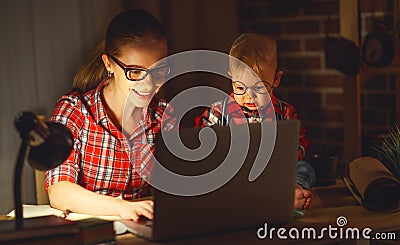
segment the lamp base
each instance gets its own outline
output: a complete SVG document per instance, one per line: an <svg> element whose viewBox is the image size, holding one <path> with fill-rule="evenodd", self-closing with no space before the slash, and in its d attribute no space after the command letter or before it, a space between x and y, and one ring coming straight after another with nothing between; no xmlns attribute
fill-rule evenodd
<svg viewBox="0 0 400 245"><path fill-rule="evenodd" d="M53 215L47 216L23 219L21 228L17 228L16 220L0 221L0 244L80 244L80 230L76 223Z"/></svg>

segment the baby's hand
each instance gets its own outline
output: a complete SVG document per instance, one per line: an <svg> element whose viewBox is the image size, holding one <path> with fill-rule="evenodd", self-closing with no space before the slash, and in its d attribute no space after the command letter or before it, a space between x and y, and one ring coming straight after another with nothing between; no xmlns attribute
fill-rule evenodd
<svg viewBox="0 0 400 245"><path fill-rule="evenodd" d="M310 204L311 204L312 198L312 193L308 190L304 189L301 185L297 184L296 183L294 202L294 208L297 209L307 209Z"/></svg>

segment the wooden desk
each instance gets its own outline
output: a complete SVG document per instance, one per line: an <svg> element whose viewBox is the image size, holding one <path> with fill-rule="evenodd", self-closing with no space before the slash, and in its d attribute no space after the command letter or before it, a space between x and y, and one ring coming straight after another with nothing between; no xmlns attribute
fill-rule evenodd
<svg viewBox="0 0 400 245"><path fill-rule="evenodd" d="M347 189L342 180L337 180L335 185L320 187L316 187L312 190L314 199L308 210L305 211L304 217L294 219L292 222L284 226L288 230L292 228L300 229L310 227L314 228L318 231L323 228L327 228L329 225L336 226L336 221L339 216L346 217L348 224L343 227L357 228L362 229L366 227L370 228L375 232L393 232L396 236L396 240L379 241L373 240L368 241L364 240L333 240L326 236L324 240L296 240L292 239L282 240L278 239L275 232L274 240L265 239L259 240L256 234L258 228L250 230L241 231L212 235L207 235L203 236L164 242L162 244L290 244L357 244L361 245L368 244L400 244L400 212L385 213L368 211L359 205ZM130 233L116 236L117 244L136 244L140 245L161 244L154 242L144 240ZM0 215L0 220L7 219L6 215Z"/></svg>
<svg viewBox="0 0 400 245"><path fill-rule="evenodd" d="M267 239L261 240L256 236L257 229L220 234L203 236L164 242L161 244L289 244L354 244L400 244L400 212L393 213L385 213L368 211L359 205L346 188L342 180L338 180L335 185L322 187L316 187L312 190L314 199L308 210L305 211L304 217L294 219L291 223L285 226L288 230L293 227L300 229L306 227L312 227L318 230L330 225L336 227L336 221L339 216L346 217L348 224L343 228L357 228L361 230L367 227L372 229L375 232L394 232L396 236L396 240L377 241L373 240L333 240L326 236L324 240L313 241L309 240L295 240L291 239L283 240L276 239L272 240ZM124 234L117 237L118 244L141 244L146 245L159 243L147 241L139 238L132 234Z"/></svg>

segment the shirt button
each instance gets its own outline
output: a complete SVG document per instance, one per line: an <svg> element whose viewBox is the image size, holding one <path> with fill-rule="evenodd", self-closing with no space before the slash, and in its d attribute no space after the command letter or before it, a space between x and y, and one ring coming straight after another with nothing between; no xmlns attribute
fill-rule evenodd
<svg viewBox="0 0 400 245"><path fill-rule="evenodd" d="M128 178L131 176L128 174L126 174L125 177Z"/></svg>

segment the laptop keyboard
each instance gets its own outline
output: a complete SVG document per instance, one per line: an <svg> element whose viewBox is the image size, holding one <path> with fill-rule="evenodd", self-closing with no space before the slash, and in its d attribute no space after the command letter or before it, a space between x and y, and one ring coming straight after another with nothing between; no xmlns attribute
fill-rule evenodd
<svg viewBox="0 0 400 245"><path fill-rule="evenodd" d="M153 225L153 221L146 218L142 216L141 216L139 221L138 223L146 226L147 227L151 227Z"/></svg>

